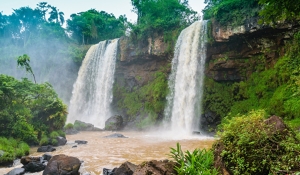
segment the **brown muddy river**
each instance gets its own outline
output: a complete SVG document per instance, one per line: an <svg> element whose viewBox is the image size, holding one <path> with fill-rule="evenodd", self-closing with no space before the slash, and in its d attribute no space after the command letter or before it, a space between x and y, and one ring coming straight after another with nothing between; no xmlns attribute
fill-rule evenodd
<svg viewBox="0 0 300 175"><path fill-rule="evenodd" d="M100 175L103 168L112 168L120 166L123 162L127 161L138 164L148 160L156 160L171 159L168 155L170 152L170 147L176 148L176 143L180 143L183 151L189 150L191 151L197 148L211 148L214 139L209 137L193 136L187 136L180 138L173 134L163 135L160 133L138 132L118 132L129 138L105 138L105 136L115 133L113 132L105 131L103 132L82 132L75 135L67 135L68 144L64 146L58 147L57 150L51 153L52 155L63 154L70 156L78 157L80 160L84 161L82 172L88 172L92 175ZM89 142L85 145L79 145L73 149L75 139L76 140L85 140ZM40 156L44 153L36 153L37 148L32 148L31 151L30 156ZM13 168L0 168L0 174L4 174L10 171ZM41 172L34 174L42 174Z"/></svg>

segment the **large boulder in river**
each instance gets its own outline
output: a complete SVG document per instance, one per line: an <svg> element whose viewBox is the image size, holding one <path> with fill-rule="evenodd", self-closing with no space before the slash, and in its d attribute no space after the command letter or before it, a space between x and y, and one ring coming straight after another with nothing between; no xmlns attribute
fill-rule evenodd
<svg viewBox="0 0 300 175"><path fill-rule="evenodd" d="M57 146L62 146L66 144L67 142L66 138L60 136L56 137L57 143L56 147Z"/></svg>
<svg viewBox="0 0 300 175"><path fill-rule="evenodd" d="M115 131L117 130L121 130L123 127L123 120L122 116L118 115L114 115L116 116L113 116L106 120L105 125L105 130Z"/></svg>
<svg viewBox="0 0 300 175"><path fill-rule="evenodd" d="M103 137L105 138L128 138L126 137L122 134L116 133L106 136Z"/></svg>
<svg viewBox="0 0 300 175"><path fill-rule="evenodd" d="M102 130L96 127L95 128L93 124L82 122L84 121L75 120L74 125L74 129L75 129L79 131L102 131Z"/></svg>
<svg viewBox="0 0 300 175"><path fill-rule="evenodd" d="M23 166L22 168L24 168L26 172L31 172L31 173L43 171L45 168L46 167L44 163L40 162L37 162L33 161L29 163L28 164Z"/></svg>
<svg viewBox="0 0 300 175"><path fill-rule="evenodd" d="M54 155L48 163L43 173L43 175L80 175L79 170L81 163L79 159L75 157L67 156L62 154L60 155Z"/></svg>
<svg viewBox="0 0 300 175"><path fill-rule="evenodd" d="M48 145L46 146L42 146L37 149L37 152L51 152L56 150L52 145Z"/></svg>
<svg viewBox="0 0 300 175"><path fill-rule="evenodd" d="M139 165L138 166L133 174L134 175L145 175L149 174L162 175L170 175L177 174L175 170L174 170L176 163L168 160L159 161L155 160L153 160L151 161L145 162Z"/></svg>

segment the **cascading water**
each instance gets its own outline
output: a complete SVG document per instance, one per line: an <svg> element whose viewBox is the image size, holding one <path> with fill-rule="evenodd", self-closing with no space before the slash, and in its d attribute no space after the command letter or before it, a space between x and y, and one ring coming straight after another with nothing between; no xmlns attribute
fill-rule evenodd
<svg viewBox="0 0 300 175"><path fill-rule="evenodd" d="M176 43L174 55L172 62L172 71L169 80L170 93L167 97L168 102L165 111L165 117L167 120L171 120L171 124L172 132L176 132L182 134L190 134L194 131L200 131L199 127L201 111L201 105L203 86L204 71L206 56L206 21L198 21L182 31Z"/></svg>
<svg viewBox="0 0 300 175"><path fill-rule="evenodd" d="M104 128L105 122L111 115L110 108L110 104L112 100L112 91L114 76L115 66L117 53L118 39L107 41L102 41L95 45L91 46L86 55L80 68L77 79L74 85L69 109L69 114L67 119L67 123L72 123L76 120L78 120L86 122L91 123L98 127Z"/></svg>

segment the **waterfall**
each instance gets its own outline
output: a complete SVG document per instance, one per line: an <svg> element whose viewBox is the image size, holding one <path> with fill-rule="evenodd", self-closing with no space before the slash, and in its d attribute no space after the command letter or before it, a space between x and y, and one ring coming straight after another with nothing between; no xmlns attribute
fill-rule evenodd
<svg viewBox="0 0 300 175"><path fill-rule="evenodd" d="M112 89L113 85L114 77L115 66L117 53L118 39L107 41L102 41L95 45L91 46L86 55L80 68L77 79L74 85L71 99L69 109L69 114L67 119L67 123L72 123L76 120L78 120L94 124L95 126L103 128L105 127L105 122L111 115L110 108L110 104L112 100Z"/></svg>
<svg viewBox="0 0 300 175"><path fill-rule="evenodd" d="M181 134L191 134L194 130L199 131L201 111L201 104L203 89L204 72L206 56L206 28L207 21L199 21L194 23L190 26L183 30L177 40L174 53L174 57L172 61L172 71L169 78L168 84L170 89L170 93L167 97L167 105L164 112L167 120L171 121L171 128L172 132L177 132Z"/></svg>

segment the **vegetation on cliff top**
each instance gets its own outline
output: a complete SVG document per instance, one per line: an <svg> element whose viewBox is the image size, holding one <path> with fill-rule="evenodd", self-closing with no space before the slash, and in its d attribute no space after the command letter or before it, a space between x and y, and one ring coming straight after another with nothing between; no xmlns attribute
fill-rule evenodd
<svg viewBox="0 0 300 175"><path fill-rule="evenodd" d="M300 7L295 4L293 0L205 0L206 6L203 11L204 19L214 19L222 25L226 25L235 26L242 25L249 20L254 17L259 17L261 22L264 23L273 25L279 23L283 21L287 21L292 22L300 19Z"/></svg>

